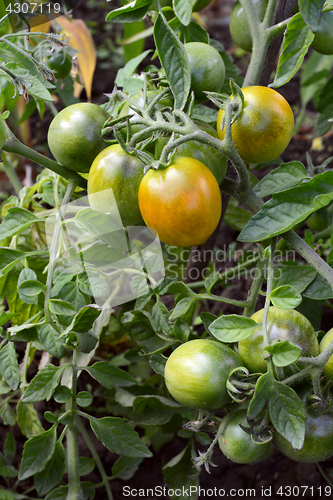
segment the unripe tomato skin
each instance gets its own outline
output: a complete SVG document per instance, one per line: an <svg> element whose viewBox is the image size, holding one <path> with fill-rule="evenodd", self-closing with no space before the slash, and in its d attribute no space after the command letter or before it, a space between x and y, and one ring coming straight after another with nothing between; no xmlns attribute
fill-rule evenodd
<svg viewBox="0 0 333 500"><path fill-rule="evenodd" d="M191 73L191 89L194 93L196 102L204 102L208 100L207 96L202 91L219 92L223 84L225 76L225 69L224 62L220 54L215 48L208 44L200 42L189 42L184 45L189 62Z"/></svg>
<svg viewBox="0 0 333 500"><path fill-rule="evenodd" d="M224 428L229 417L228 423L223 433L218 440L219 446L223 454L232 461L239 464L246 464L255 463L265 459L272 453L272 447L270 442L267 443L257 444L252 441L251 436L240 427L240 424L246 427L248 427L247 417L246 419L247 409L240 409L234 411L230 418L228 414L223 418L220 424L220 428Z"/></svg>
<svg viewBox="0 0 333 500"><path fill-rule="evenodd" d="M70 170L78 172L88 173L94 158L108 145L102 140L101 131L105 122L109 118L109 114L99 106L91 103L78 103L65 108L57 114L50 124L48 135L48 144L51 152L58 162Z"/></svg>
<svg viewBox="0 0 333 500"><path fill-rule="evenodd" d="M197 339L186 342L177 347L169 357L166 363L164 372L166 385L171 395L180 403L190 408L210 410L216 410L224 406L231 401L226 389L226 381L231 371L241 365L241 361L238 355L226 345L218 342L206 339Z"/></svg>
<svg viewBox="0 0 333 500"><path fill-rule="evenodd" d="M325 208L318 210L309 216L307 220L306 221L309 228L314 231L321 231L327 228L329 224L330 218L329 213L326 207Z"/></svg>
<svg viewBox="0 0 333 500"><path fill-rule="evenodd" d="M270 161L278 157L287 147L293 135L294 123L294 118L293 113L289 104L283 96L271 88L260 86L252 86L241 89L244 95L244 107L242 113L232 125L232 138L236 149L243 161L249 163L262 163ZM218 113L217 124L217 131L220 139L224 140L224 127L222 131L222 120L224 115L224 111L220 109Z"/></svg>
<svg viewBox="0 0 333 500"><path fill-rule="evenodd" d="M319 355L319 347L317 337L313 327L307 318L299 312L295 310L283 310L273 306L269 308L267 324L268 336L270 345L277 340L290 342L302 349L302 356L309 357ZM243 361L245 366L253 373L263 373L267 371L267 361L261 358L264 352L264 340L262 326L258 326L249 337L242 340L238 343L239 354ZM250 317L258 323L262 323L264 309L263 308ZM288 371L288 366L282 370Z"/></svg>
<svg viewBox="0 0 333 500"><path fill-rule="evenodd" d="M188 157L196 159L206 165L213 174L220 185L225 176L227 168L227 158L220 153L214 148L205 144L195 141L189 141L178 146L175 154L175 158L180 157ZM218 138L216 130L210 125L200 120L193 119L193 121L199 128L213 137ZM167 143L170 137L159 137L156 141L154 154L156 158L159 159L163 148Z"/></svg>
<svg viewBox="0 0 333 500"><path fill-rule="evenodd" d="M316 33L313 41L311 47L318 52L325 55L333 55L333 11L329 11L327 12L322 12L321 15Z"/></svg>
<svg viewBox="0 0 333 500"><path fill-rule="evenodd" d="M105 213L117 214L118 210L124 226L131 226L142 222L138 201L138 191L140 183L143 177L144 165L138 158L129 155L124 152L119 144L114 144L105 149L95 158L88 175L88 197L91 208L101 211ZM116 206L114 202L115 197Z"/></svg>
<svg viewBox="0 0 333 500"><path fill-rule="evenodd" d="M231 36L234 42L241 48L247 52L252 52L252 40L248 23L243 8L238 0L234 5L231 12L230 17L229 27ZM263 20L267 6L268 0L252 0L252 5L255 10L258 14L261 22Z"/></svg>
<svg viewBox="0 0 333 500"><path fill-rule="evenodd" d="M208 168L200 162L192 158L179 157L175 159L173 164L163 169L150 169L146 174L141 182L139 189L139 204L142 216L147 226L156 231L160 240L169 245L180 247L187 247L204 243L213 232L217 226L221 216L222 204L220 189L215 178Z"/></svg>
<svg viewBox="0 0 333 500"><path fill-rule="evenodd" d="M327 459L333 456L333 415L332 411L315 415L308 410L305 406L305 411L307 419L305 423L305 435L304 444L301 450L294 449L290 443L278 432L274 430L273 441L277 448L287 457L295 461L305 463L316 463ZM305 404L307 395L311 392L312 388L310 385L305 385L296 391L304 405Z"/></svg>
<svg viewBox="0 0 333 500"><path fill-rule="evenodd" d="M63 53L59 53L59 54L55 56L48 59L47 64L49 68L55 71L55 75L57 79L62 79L66 77L70 73L72 66L71 58L66 54L64 55Z"/></svg>
<svg viewBox="0 0 333 500"><path fill-rule="evenodd" d="M325 348L329 345L333 338L333 328L332 328L325 334L320 343L319 348L321 354ZM326 364L323 369L323 372L329 379L333 380L333 355L332 355Z"/></svg>

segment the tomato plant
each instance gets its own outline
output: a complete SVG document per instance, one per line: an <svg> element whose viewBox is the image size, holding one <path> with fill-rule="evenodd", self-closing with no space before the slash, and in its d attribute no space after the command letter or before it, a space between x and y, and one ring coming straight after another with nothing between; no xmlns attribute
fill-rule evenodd
<svg viewBox="0 0 333 500"><path fill-rule="evenodd" d="M268 342L272 344L277 341L286 341L290 342L298 347L302 350L302 356L316 356L319 352L318 340L313 327L307 318L296 310L285 310L271 306L268 312L267 325ZM265 372L267 368L267 363L263 358L265 342L264 341L263 327L259 325L250 336L240 341L238 345L240 355L245 365L249 368L251 372ZM260 309L251 318L261 325L263 318L264 310Z"/></svg>
<svg viewBox="0 0 333 500"><path fill-rule="evenodd" d="M0 92L1 199L0 222L0 406L0 498L91 499L99 495L111 500L114 478L137 486L148 469L147 481L164 480L171 498L179 488L196 498L204 470L209 471L216 447L221 461L251 464L260 460L248 477L236 464L239 487L276 478L285 458L269 457L272 438L285 457L312 463L333 456L330 393L333 347L330 321L333 296L333 250L331 204L333 199L332 144L332 58L323 53L331 48L331 2L288 2L242 0L234 6L203 0L141 0L110 7L96 2L93 21L73 18L67 6L56 19L39 21L27 3L0 6L1 79ZM47 64L53 53L68 67L72 57L73 68L64 79ZM313 478L322 487L330 473L328 461ZM171 457L154 476L161 457ZM210 477L212 487L222 480L218 474ZM235 42L248 51L236 50ZM274 461L275 476L269 476ZM152 457L157 467L149 468ZM50 156L45 139L47 129Z"/></svg>
<svg viewBox="0 0 333 500"><path fill-rule="evenodd" d="M241 89L244 95L244 107L241 113L232 126L232 135L234 144L237 151L244 161L250 163L262 163L270 161L276 158L283 152L290 142L293 133L294 123L294 118L293 113L289 104L279 93L272 89L266 87L256 86L252 86ZM220 138L224 139L224 129L222 128L224 113L221 109L218 114L217 129Z"/></svg>
<svg viewBox="0 0 333 500"><path fill-rule="evenodd" d="M175 159L173 164L165 168L149 170L141 182L138 196L141 213L147 226L154 229L162 242L179 247L198 245L205 242L218 225L222 208L221 194L215 177L205 165L193 158L180 157Z"/></svg>
<svg viewBox="0 0 333 500"><path fill-rule="evenodd" d="M97 105L88 103L78 103L65 108L52 120L48 132L48 144L51 152L58 162L67 168L79 172L88 172L94 159L106 146L101 135L102 127L109 116L107 112Z"/></svg>
<svg viewBox="0 0 333 500"><path fill-rule="evenodd" d="M250 434L243 429L245 428L249 430L247 418L247 409L239 409L241 410L236 410L230 415L226 415L222 420L220 424L220 429L222 429L222 433L219 437L218 441L221 452L234 462L241 464L255 463L265 459L272 453L272 447L270 442L258 444L253 441Z"/></svg>
<svg viewBox="0 0 333 500"><path fill-rule="evenodd" d="M88 177L88 194L90 206L94 209L113 214L117 221L118 215L118 211L124 226L130 226L142 222L138 201L138 192L140 183L143 177L143 165L139 159L124 152L119 144L115 144L108 147L98 154L91 166Z"/></svg>
<svg viewBox="0 0 333 500"><path fill-rule="evenodd" d="M230 400L225 384L229 374L233 369L241 365L241 360L237 354L224 344L205 339L196 339L185 343L175 349L167 360L164 373L166 385L171 395L180 403L191 408L210 410L216 410L226 405Z"/></svg>

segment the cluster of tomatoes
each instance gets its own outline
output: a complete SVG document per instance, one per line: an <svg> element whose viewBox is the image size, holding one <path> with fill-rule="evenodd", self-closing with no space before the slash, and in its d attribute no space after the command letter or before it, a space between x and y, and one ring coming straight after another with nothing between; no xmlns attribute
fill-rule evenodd
<svg viewBox="0 0 333 500"><path fill-rule="evenodd" d="M237 352L221 342L205 339L195 339L182 344L174 350L167 360L165 368L165 381L170 394L180 403L188 407L214 412L232 402L225 385L232 370L244 366L252 373L261 374L267 372L267 362L264 358L264 338L261 324L264 310L263 309L256 312L252 317L259 325L249 337L238 342ZM333 456L333 411L313 412L307 401L312 392L312 384L303 383L294 388L303 403L306 415L305 439L302 450L297 450L277 431L273 429L273 442L282 453L295 461L316 463ZM237 463L252 463L265 459L272 451L271 442L258 443L253 441L249 432L249 423L247 419L247 402L235 405L236 409L226 415L222 420L219 427L220 431L219 444L221 450L228 458ZM326 348L333 337L333 329L326 334L319 345L313 326L304 315L294 310L286 311L270 306L267 322L267 331L270 344L277 340L290 342L300 348L304 357L315 357ZM293 371L302 369L302 365L298 362L282 369L281 377L285 378ZM333 356L322 370L333 381Z"/></svg>
<svg viewBox="0 0 333 500"><path fill-rule="evenodd" d="M88 196L91 207L102 212L119 214L124 227L144 223L156 232L161 241L177 247L188 247L204 243L219 224L222 208L220 185L227 170L227 158L214 147L192 140L182 143L173 156L173 161L167 166L160 164L159 168L152 168L144 175L144 164L135 154L124 151L119 143L107 147L101 134L104 124L110 116L106 110L94 104L78 103L64 109L52 120L48 134L48 142L51 152L59 163L71 170L82 173L88 173ZM280 155L288 145L293 133L294 117L288 102L277 92L267 87L254 86L243 89L244 108L232 126L232 135L235 148L245 163L260 163L272 160ZM215 92L220 89L224 77L224 65L220 54L210 45L197 42L185 44L190 64L192 77L191 84L196 100L203 100L202 88ZM205 122L194 120L198 128L213 137L224 140L223 116L225 112L221 109L218 114L217 130ZM150 142L148 151L158 160L163 148L171 137L163 135ZM214 80L199 69L205 66L201 58L214 63L214 67L221 63L218 73L222 78ZM129 116L133 132L140 130L144 125L136 125L137 116L126 102L119 116ZM172 98L158 101L157 107L173 106ZM147 92L148 103L158 94L156 90ZM143 96L139 94L131 99L142 106Z"/></svg>

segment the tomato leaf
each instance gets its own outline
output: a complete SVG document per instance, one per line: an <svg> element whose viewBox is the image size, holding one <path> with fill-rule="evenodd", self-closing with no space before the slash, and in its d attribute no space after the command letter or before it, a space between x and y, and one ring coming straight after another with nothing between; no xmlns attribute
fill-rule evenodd
<svg viewBox="0 0 333 500"><path fill-rule="evenodd" d="M331 286L326 282L322 276L318 274L316 277L304 291L302 296L309 298L313 300L325 300L333 298L333 291Z"/></svg>
<svg viewBox="0 0 333 500"><path fill-rule="evenodd" d="M31 403L45 400L49 401L51 397L59 383L62 374L67 365L65 364L59 367L49 364L44 368L39 371L32 380L26 389L22 397L22 402Z"/></svg>
<svg viewBox="0 0 333 500"><path fill-rule="evenodd" d="M249 242L262 241L285 232L290 229L296 224L306 219L312 213L318 209L327 205L333 198L333 171L327 171L314 177L312 180L302 183L298 186L273 195L272 199L265 203L261 209L253 216L238 237L239 241Z"/></svg>
<svg viewBox="0 0 333 500"><path fill-rule="evenodd" d="M173 5L174 11L177 17L181 22L184 26L188 26L190 22L192 13L192 6L190 0L173 0Z"/></svg>
<svg viewBox="0 0 333 500"><path fill-rule="evenodd" d="M274 306L278 307L281 309L295 309L302 301L302 297L299 291L296 290L293 286L287 285L282 285L272 290L270 298Z"/></svg>
<svg viewBox="0 0 333 500"><path fill-rule="evenodd" d="M12 389L12 390L16 390L18 388L20 381L20 372L16 354L15 348L12 342L8 342L1 350L0 353L0 373L3 378Z"/></svg>
<svg viewBox="0 0 333 500"><path fill-rule="evenodd" d="M88 373L104 387L108 389L111 389L115 387L127 387L131 386L135 384L135 379L130 375L126 372L117 367L110 364L111 363L100 361L102 362L97 362L92 366L83 367Z"/></svg>
<svg viewBox="0 0 333 500"><path fill-rule="evenodd" d="M48 461L52 456L54 452L57 438L56 429L55 425L48 430L30 438L24 445L19 474L19 480L23 480L41 471L45 468Z"/></svg>
<svg viewBox="0 0 333 500"><path fill-rule="evenodd" d="M65 471L65 453L63 445L57 441L53 455L47 463L45 469L41 472L35 474L34 479L34 484L36 488L37 494L41 497L45 495L51 491L61 480Z"/></svg>
<svg viewBox="0 0 333 500"><path fill-rule="evenodd" d="M301 449L303 446L305 434L305 425L306 417L303 405L300 399L294 390L284 384L283 384L275 380L272 383L269 395L269 412L272 423L277 431L285 437L292 445L295 449Z"/></svg>
<svg viewBox="0 0 333 500"><path fill-rule="evenodd" d="M288 265L275 268L274 272L272 288L273 290L283 285L290 285L294 288L299 292L303 292L310 284L316 277L317 273L311 266L301 265L297 265Z"/></svg>
<svg viewBox="0 0 333 500"><path fill-rule="evenodd" d="M118 23L129 23L141 20L146 14L153 0L135 0L119 8L112 11L107 15L106 20L107 22Z"/></svg>
<svg viewBox="0 0 333 500"><path fill-rule="evenodd" d="M254 395L249 405L248 412L249 419L255 419L264 408L267 401L269 405L269 412L272 423L277 431L285 437L292 445L295 449L301 449L304 443L305 429L305 422L306 418L304 408L302 402L293 389L275 380L269 373L264 373L258 380Z"/></svg>
<svg viewBox="0 0 333 500"><path fill-rule="evenodd" d="M181 489L178 491L198 491L199 487L199 469L193 468L193 460L196 456L196 452L194 446L194 441L190 439L185 449L169 461L163 468L163 472L164 478L169 487L175 489ZM192 497L194 499L197 495L194 493ZM185 496L181 497L185 499Z"/></svg>
<svg viewBox="0 0 333 500"><path fill-rule="evenodd" d="M293 161L281 165L270 172L262 179L258 182L254 188L255 193L262 198L298 185L303 179L307 178L306 170L303 164L297 161Z"/></svg>
<svg viewBox="0 0 333 500"><path fill-rule="evenodd" d="M112 468L112 476L117 477L124 480L128 480L132 478L139 466L143 459L144 458L138 457L131 457L121 456L114 464Z"/></svg>
<svg viewBox="0 0 333 500"><path fill-rule="evenodd" d="M276 88L286 84L294 76L301 66L304 58L315 36L302 18L301 14L297 13L289 22L284 37L282 48L275 77L273 83L269 85L269 87Z"/></svg>
<svg viewBox="0 0 333 500"><path fill-rule="evenodd" d="M304 20L309 27L313 32L316 32L323 6L324 6L325 0L299 0L299 9L302 16Z"/></svg>
<svg viewBox="0 0 333 500"><path fill-rule="evenodd" d="M46 286L42 283L36 280L25 280L19 284L18 289L22 294L27 296L30 297L34 297L38 295L46 289Z"/></svg>
<svg viewBox="0 0 333 500"><path fill-rule="evenodd" d="M65 352L65 347L63 343L59 338L58 332L48 323L47 323L39 327L38 328L39 341L47 352L53 356L58 359L62 358Z"/></svg>
<svg viewBox="0 0 333 500"><path fill-rule="evenodd" d="M287 366L295 362L302 354L302 350L298 347L288 341L282 341L265 347L265 350L271 354L272 354L272 358L273 362L276 366L282 367Z"/></svg>
<svg viewBox="0 0 333 500"><path fill-rule="evenodd" d="M226 316L222 316L213 321L208 328L209 331L214 337L223 342L236 342L240 340L244 339L250 336L254 329L259 325L253 319L244 317L237 315L230 315Z"/></svg>
<svg viewBox="0 0 333 500"><path fill-rule="evenodd" d="M20 401L17 406L17 423L21 430L24 435L29 438L34 435L40 434L44 430L38 417L37 411L35 409L32 403L24 403Z"/></svg>
<svg viewBox="0 0 333 500"><path fill-rule="evenodd" d="M163 67L172 92L174 96L176 109L183 109L186 103L189 94L191 81L191 76L189 64L184 47L177 36L168 24L164 16L160 13L155 21L154 30L154 38L157 51L160 60Z"/></svg>
<svg viewBox="0 0 333 500"><path fill-rule="evenodd" d="M151 457L152 454L140 438L136 431L127 423L123 419L115 417L103 417L105 418L91 420L91 427L97 437L104 445L111 452L131 457Z"/></svg>
<svg viewBox="0 0 333 500"><path fill-rule="evenodd" d="M201 25L194 21L191 21L186 27L184 31L185 37L185 43L194 42L210 43L209 42L209 36L207 32Z"/></svg>
<svg viewBox="0 0 333 500"><path fill-rule="evenodd" d="M23 208L17 207L13 207L8 210L5 216L3 221L0 226L0 240L4 240L6 238L11 237L22 232L26 229L30 227L33 223L39 220L38 218L29 211Z"/></svg>
<svg viewBox="0 0 333 500"><path fill-rule="evenodd" d="M169 317L170 320L174 320L184 315L191 307L197 300L200 300L200 297L196 296L189 296L191 297L186 297L180 300L172 312Z"/></svg>
<svg viewBox="0 0 333 500"><path fill-rule="evenodd" d="M138 66L145 58L151 51L152 50L146 50L141 54L129 60L123 68L119 69L116 76L115 83L120 87L124 87L124 79L129 78L131 77L136 70Z"/></svg>

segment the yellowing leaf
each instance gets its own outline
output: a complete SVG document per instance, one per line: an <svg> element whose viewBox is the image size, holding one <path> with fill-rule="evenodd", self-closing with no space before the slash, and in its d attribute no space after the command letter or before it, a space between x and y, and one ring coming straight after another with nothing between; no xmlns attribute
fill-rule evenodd
<svg viewBox="0 0 333 500"><path fill-rule="evenodd" d="M68 44L73 48L80 51L77 55L80 79L85 88L88 99L90 102L93 77L96 65L97 56L93 40L89 30L83 20L77 19L70 20L63 16L59 17L56 22L62 29L63 33L70 37Z"/></svg>
<svg viewBox="0 0 333 500"><path fill-rule="evenodd" d="M51 17L48 16L44 14L39 14L39 15L30 19L29 22L31 28L31 32L39 32L48 33L50 29L50 23Z"/></svg>

